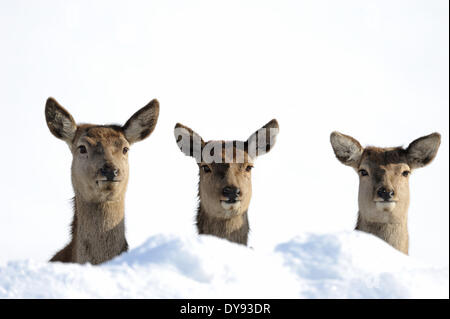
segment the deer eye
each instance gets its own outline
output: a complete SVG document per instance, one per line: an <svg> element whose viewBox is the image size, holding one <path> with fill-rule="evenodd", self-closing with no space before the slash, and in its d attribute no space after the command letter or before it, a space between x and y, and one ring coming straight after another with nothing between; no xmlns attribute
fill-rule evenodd
<svg viewBox="0 0 450 319"><path fill-rule="evenodd" d="M129 150L129 148L128 147L124 147L123 150L123 154L126 154Z"/></svg>
<svg viewBox="0 0 450 319"><path fill-rule="evenodd" d="M410 174L410 171L403 171L402 174L405 178L406 177Z"/></svg>
<svg viewBox="0 0 450 319"><path fill-rule="evenodd" d="M84 145L80 145L78 148L78 149L81 155L82 154L86 154L87 152L87 150L85 146Z"/></svg>
<svg viewBox="0 0 450 319"><path fill-rule="evenodd" d="M253 169L253 166L249 165L246 167L246 171L249 172Z"/></svg>
<svg viewBox="0 0 450 319"><path fill-rule="evenodd" d="M207 165L202 165L201 167L205 173L207 173L211 172L211 170L209 166Z"/></svg>
<svg viewBox="0 0 450 319"><path fill-rule="evenodd" d="M367 171L367 170L364 169L360 169L359 172L360 175L363 176L368 176L369 175Z"/></svg>

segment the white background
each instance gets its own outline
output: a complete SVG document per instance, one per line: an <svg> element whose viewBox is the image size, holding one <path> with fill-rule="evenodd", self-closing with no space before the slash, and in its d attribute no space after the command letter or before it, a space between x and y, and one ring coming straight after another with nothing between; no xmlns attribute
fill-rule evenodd
<svg viewBox="0 0 450 319"><path fill-rule="evenodd" d="M448 1L130 1L64 1L10 1L0 0L0 76L1 156L0 261L31 258L45 261L68 242L72 214L70 200L73 193L70 180L71 155L66 145L51 135L44 120L44 105L48 96L54 96L80 122L123 124L135 112L153 98L158 98L161 104L160 118L153 135L130 149L130 179L126 202L127 238L132 249L154 233L194 233L198 170L194 160L183 155L174 142L173 127L178 121L194 129L205 139L244 139L272 118L280 122L280 133L274 150L257 160L253 173L253 195L249 215L252 231L249 245L262 250L304 232L327 232L353 229L356 220L358 179L356 173L336 161L329 142L330 131L337 130L353 136L364 145L389 146L406 146L417 137L437 131L443 135L438 157L428 167L415 171L411 177L411 203L409 213L410 255L436 265L448 265L449 251L449 129L449 31Z"/></svg>

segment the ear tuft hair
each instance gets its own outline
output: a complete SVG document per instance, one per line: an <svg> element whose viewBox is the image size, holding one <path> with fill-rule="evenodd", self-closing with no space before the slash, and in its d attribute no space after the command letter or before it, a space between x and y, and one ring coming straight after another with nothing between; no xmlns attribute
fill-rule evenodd
<svg viewBox="0 0 450 319"><path fill-rule="evenodd" d="M152 101L132 115L130 119L126 122L124 126L122 127L126 138L130 144L140 141L148 137L152 133L156 126L159 115L159 104L158 100L154 99Z"/></svg>
<svg viewBox="0 0 450 319"><path fill-rule="evenodd" d="M190 128L179 123L176 123L174 130L174 134L177 144L180 149L185 155L190 156L196 158L197 162L201 162L201 154L202 150L205 145L205 143L201 136L194 131Z"/></svg>
<svg viewBox="0 0 450 319"><path fill-rule="evenodd" d="M46 102L45 111L46 122L49 129L52 134L56 137L64 141L70 145L74 139L77 128L77 126L73 118L69 112L64 108L53 98L49 97Z"/></svg>
<svg viewBox="0 0 450 319"><path fill-rule="evenodd" d="M358 165L364 150L364 149L357 140L352 137L335 131L331 133L330 137L330 141L334 151L335 155L340 162L344 164L356 168L357 164Z"/></svg>
<svg viewBox="0 0 450 319"><path fill-rule="evenodd" d="M423 167L431 163L437 154L440 145L441 139L441 135L438 133L432 133L432 134L419 138L413 141L408 147L406 151L407 153L407 158L409 166L413 169Z"/></svg>
<svg viewBox="0 0 450 319"><path fill-rule="evenodd" d="M279 132L279 125L276 119L272 119L271 121L266 124L261 128L250 136L245 143L245 147L247 150L250 157L255 158L268 152L272 149L276 142L276 138Z"/></svg>

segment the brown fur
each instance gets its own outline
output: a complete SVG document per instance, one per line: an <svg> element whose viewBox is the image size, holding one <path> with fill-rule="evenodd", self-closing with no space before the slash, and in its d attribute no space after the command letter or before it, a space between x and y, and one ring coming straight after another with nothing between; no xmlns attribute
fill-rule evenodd
<svg viewBox="0 0 450 319"><path fill-rule="evenodd" d="M411 143L406 150L400 147L392 148L366 147L365 149L354 138L334 131L331 135L331 143L336 156L343 164L353 167L358 173L360 177L359 193L358 198L359 208L357 224L355 229L372 234L382 239L395 248L408 255L409 247L409 236L407 226L407 214L410 200L409 187L409 176L412 169L428 165L436 155L440 142L440 135L436 133L420 138ZM389 200L380 196L381 188L391 193Z"/></svg>
<svg viewBox="0 0 450 319"><path fill-rule="evenodd" d="M139 141L147 137L152 132L157 121L159 106L158 102L154 100L133 115L125 126L109 125L76 124L71 115L53 99L49 98L46 105L46 118L50 131L57 137L63 140L68 144L73 156L72 167L72 182L75 194L73 201L74 205L74 215L71 230L71 240L67 246L57 253L50 261L99 264L115 257L128 249L128 245L125 236L124 209L124 202L128 179L129 170L128 163L128 149L132 143ZM115 170L114 177L108 177L101 170Z"/></svg>
<svg viewBox="0 0 450 319"><path fill-rule="evenodd" d="M196 223L197 229L199 234L213 235L217 237L226 239L232 242L247 245L249 230L250 232L247 210L241 215L233 218L227 219L216 218L210 215L205 211L204 211L200 203L197 213L196 219Z"/></svg>
<svg viewBox="0 0 450 319"><path fill-rule="evenodd" d="M278 123L273 120L260 129L264 132L256 131L246 142L232 141L214 141L204 142L202 138L190 128L177 123L175 130L175 134L178 145L184 154L197 158L199 169L199 187L198 191L199 203L196 219L196 225L199 234L210 234L240 244L247 245L249 231L248 210L252 193L251 174L251 168L256 157L269 151L273 147L278 130ZM235 202L229 203L229 199L223 193L224 187L231 187L238 188L240 192ZM195 143L202 154L195 154ZM229 145L231 151L227 153L225 145Z"/></svg>

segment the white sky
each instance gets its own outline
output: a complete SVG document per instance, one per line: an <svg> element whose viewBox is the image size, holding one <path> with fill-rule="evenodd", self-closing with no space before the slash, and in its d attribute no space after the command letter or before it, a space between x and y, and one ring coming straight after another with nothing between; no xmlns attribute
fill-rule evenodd
<svg viewBox="0 0 450 319"><path fill-rule="evenodd" d="M442 144L435 162L411 175L411 203L409 213L410 255L437 265L448 264L449 252L449 121L449 10L447 1L128 1L124 7L122 1L8 1L0 0L0 80L2 152L0 157L2 206L0 210L0 261L30 258L46 260L67 243L72 214L69 200L73 193L70 181L70 153L66 145L51 135L44 120L44 106L47 96L54 96L80 122L123 124L133 113L153 98L158 98L161 104L160 118L155 131L147 140L133 146L130 152L130 179L126 203L127 238L132 249L152 234L170 232L187 233L196 231L193 225L196 203L197 168L194 160L183 155L174 142L173 127L177 121L189 126L207 139L244 139L271 119L276 117L280 124L280 133L273 151L257 160L253 174L253 196L249 214L252 231L250 245L257 249L271 249L273 245L303 232L327 232L352 229L356 221L358 178L354 171L336 161L329 142L329 132L336 130L352 135L364 145L389 146L408 145L412 140L435 131L442 133Z"/></svg>

